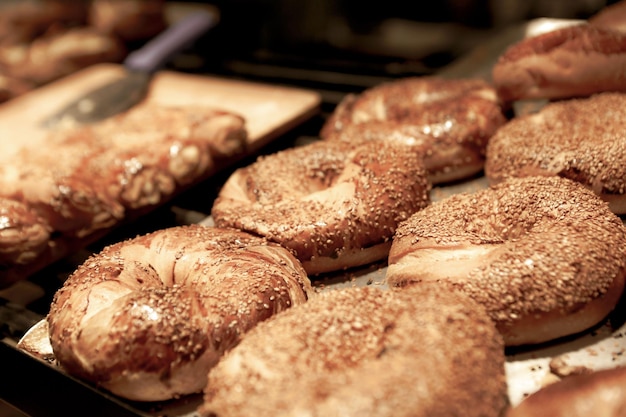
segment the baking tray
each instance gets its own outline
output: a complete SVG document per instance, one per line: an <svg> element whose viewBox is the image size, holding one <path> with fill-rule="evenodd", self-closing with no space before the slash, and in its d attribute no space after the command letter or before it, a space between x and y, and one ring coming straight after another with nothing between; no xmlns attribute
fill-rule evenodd
<svg viewBox="0 0 626 417"><path fill-rule="evenodd" d="M153 404L133 403L120 399L66 374L51 362L33 356L16 348L18 334L14 337L5 337L0 343L0 366L3 370L0 379L0 398L31 415L69 415L76 414L128 416L194 416L196 407L202 401L199 394L172 401ZM510 401L514 405L533 392L565 375L626 365L626 311L623 302L607 320L585 332L538 346L507 349L505 369L509 390ZM491 67L504 48L522 38L561 26L579 22L550 19L537 19L494 36L492 41L482 45L469 55L443 70L440 75L451 77L477 76L489 79ZM316 291L328 291L343 287L364 286L385 286L386 264L382 262L353 270L313 277L312 282ZM473 192L488 187L485 178L480 176L463 182L433 187L430 199L437 201L459 192ZM37 285L26 281L10 294L0 291L0 295L8 299L20 300L22 304L29 303L38 297L45 299ZM18 301L14 310L24 329L39 322L43 315L20 309ZM210 226L213 220L200 212L183 218ZM83 253L68 261L68 267L75 265L88 254ZM63 278L57 278L59 285Z"/></svg>

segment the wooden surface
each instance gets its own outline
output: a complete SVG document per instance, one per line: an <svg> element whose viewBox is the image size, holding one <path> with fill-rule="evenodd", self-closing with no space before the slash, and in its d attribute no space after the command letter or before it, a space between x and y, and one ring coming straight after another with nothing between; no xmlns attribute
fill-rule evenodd
<svg viewBox="0 0 626 417"><path fill-rule="evenodd" d="M245 117L249 134L250 152L254 152L278 136L315 114L319 108L320 98L316 92L294 88L231 80L212 77L163 71L155 75L147 101L168 105L179 105L190 104L205 105L238 113ZM0 106L0 161L7 161L19 148L37 146L45 141L47 130L41 126L42 120L86 92L123 74L123 67L115 64L100 64L88 68L63 79L26 94Z"/></svg>

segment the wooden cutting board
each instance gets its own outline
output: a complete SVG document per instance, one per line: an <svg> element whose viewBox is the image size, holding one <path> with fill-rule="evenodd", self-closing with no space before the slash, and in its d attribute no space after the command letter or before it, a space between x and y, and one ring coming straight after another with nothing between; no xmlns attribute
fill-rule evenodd
<svg viewBox="0 0 626 417"><path fill-rule="evenodd" d="M205 105L237 113L245 117L249 136L249 152L254 152L278 136L314 115L318 110L321 99L318 93L302 89L167 71L162 71L155 76L147 101L167 105L181 105L188 104ZM124 69L118 64L98 64L21 96L0 106L0 162L10 159L13 154L22 147L39 146L46 138L46 129L40 126L41 121L84 93L106 82L122 75Z"/></svg>

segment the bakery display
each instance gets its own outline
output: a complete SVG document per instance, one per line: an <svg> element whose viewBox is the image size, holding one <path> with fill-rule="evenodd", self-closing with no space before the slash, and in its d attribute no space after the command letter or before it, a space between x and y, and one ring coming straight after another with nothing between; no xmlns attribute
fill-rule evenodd
<svg viewBox="0 0 626 417"><path fill-rule="evenodd" d="M66 254L65 245L82 244L91 236L111 228L134 213L147 210L165 202L175 193L215 172L220 162L245 150L247 133L243 117L229 112L201 106L185 106L177 107L147 104L97 124L60 129L50 132L43 147L24 147L0 168L0 181L2 185L0 211L5 219L0 239L2 270L0 274L0 286L6 286L27 276L29 272L48 264ZM22 241L16 246L16 236Z"/></svg>
<svg viewBox="0 0 626 417"><path fill-rule="evenodd" d="M416 152L422 155L432 183L445 183L469 178L481 172L484 164L486 144L495 131L506 122L497 96L492 86L482 79L447 79L436 77L415 77L400 79L370 88L358 95L348 95L338 106L321 129L320 136L326 140L340 140L355 143L372 140L386 141L393 140L413 146Z"/></svg>
<svg viewBox="0 0 626 417"><path fill-rule="evenodd" d="M623 314L626 238L622 207L621 137L618 129L622 105L621 92L572 92L556 97L560 76L541 86L555 102L531 117L509 112L510 101L531 96L507 97L492 82L469 78L449 80L433 77L400 79L345 98L327 120L316 140L261 156L225 177L206 225L161 230L107 247L80 265L56 296L47 320L32 333L38 343L51 336L54 353L44 344L19 343L18 348L50 353L39 358L61 364L58 370L106 395L112 392L125 405L160 415L201 415L213 416L305 413L309 415L500 415L520 413L534 404L533 393L564 374L552 369L552 358L561 358L572 373L623 364ZM154 108L163 124L153 125L151 114L94 127L70 136L77 144L66 153L83 156L92 137L107 143L85 163L60 164L53 174L38 169L26 175L11 165L1 168L8 176L25 182L7 182L0 209L14 214L0 234L0 260L17 263L33 261L61 233L78 238L109 227L127 214L164 202L176 187L188 187L220 157L240 153L245 132L261 131L259 117L247 119L234 112L210 109L219 122L208 131L232 132L208 146L206 154L187 144L162 142L146 134L179 138L197 119L183 116L208 109L188 106L189 97L176 96L178 107ZM570 28L576 40L580 29L603 53L611 50L611 43L595 42L609 30L592 22ZM263 99L252 111L280 113L273 101L279 93L264 91L249 94ZM228 277L228 288L244 284L250 271L251 293L212 287L215 281ZM208 92L227 104L231 89L212 86ZM528 151L538 160L523 168L514 158ZM257 283L277 275L286 287ZM107 179L96 186L87 180L94 171ZM564 47L558 32L541 39ZM36 166L46 159L44 149L34 153ZM539 398L560 398L549 386ZM205 332L213 324L228 335ZM140 287L145 292L123 295ZM165 319L163 327L150 320Z"/></svg>
<svg viewBox="0 0 626 417"><path fill-rule="evenodd" d="M124 398L143 401L165 400L200 391L205 386L208 369L216 364L222 354L238 343L244 333L280 311L305 302L312 294L309 280L298 261L284 248L243 232L194 225L160 230L109 246L90 258L73 273L55 295L48 317L50 339L56 359L67 372L90 381Z"/></svg>
<svg viewBox="0 0 626 417"><path fill-rule="evenodd" d="M534 344L581 332L603 321L616 306L622 295L626 273L626 227L601 199L578 183L558 177L530 177L512 179L478 192L457 194L435 203L412 216L398 227L390 252L386 280L391 286L426 285L448 282L456 289L467 294L484 306L502 334L506 345Z"/></svg>
<svg viewBox="0 0 626 417"><path fill-rule="evenodd" d="M379 288L349 288L323 293L303 305L291 309L257 326L210 371L204 402L199 411L202 416L343 416L501 416L508 404L504 374L504 360L502 340L484 311L470 299L460 294L419 287L402 292L385 291Z"/></svg>
<svg viewBox="0 0 626 417"><path fill-rule="evenodd" d="M404 144L390 142L382 144L371 142L355 146L344 142L317 141L303 146L288 149L261 157L255 162L234 172L225 183L213 205L211 214L217 226L236 228L265 237L290 249L301 262L309 274L316 274L365 265L386 258L397 223L429 204L429 185L421 158Z"/></svg>
<svg viewBox="0 0 626 417"><path fill-rule="evenodd" d="M487 146L487 159L485 165L485 175L492 184L512 177L542 175L557 175L577 181L588 187L608 202L611 209L618 214L626 213L626 137L622 128L622 122L626 116L626 94L617 92L606 92L586 98L565 100L547 105L537 113L515 118L497 131Z"/></svg>

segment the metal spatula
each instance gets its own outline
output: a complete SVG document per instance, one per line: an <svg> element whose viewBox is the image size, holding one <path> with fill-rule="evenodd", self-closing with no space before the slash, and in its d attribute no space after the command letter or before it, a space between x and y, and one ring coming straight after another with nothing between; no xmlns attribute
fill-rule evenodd
<svg viewBox="0 0 626 417"><path fill-rule="evenodd" d="M184 49L190 43L216 24L218 19L214 14L202 10L191 14L166 30L150 41L140 49L130 53L123 63L126 71L122 77L99 87L82 96L42 122L43 127L50 128L60 123L91 123L102 120L129 109L144 99L147 93L153 74L177 53Z"/></svg>

